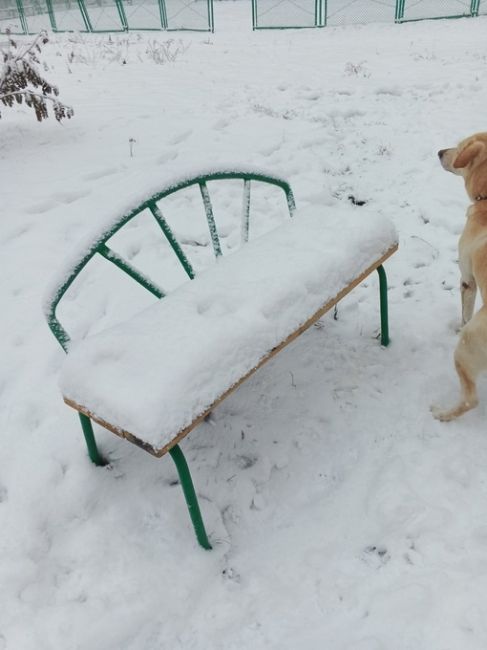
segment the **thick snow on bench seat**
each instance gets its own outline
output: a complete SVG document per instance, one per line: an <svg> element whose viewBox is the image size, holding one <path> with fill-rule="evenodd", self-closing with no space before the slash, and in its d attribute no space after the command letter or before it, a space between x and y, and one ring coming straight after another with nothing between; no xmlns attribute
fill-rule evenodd
<svg viewBox="0 0 487 650"><path fill-rule="evenodd" d="M61 389L64 396L115 427L128 431L157 449L162 448L250 370L265 356L390 249L397 241L396 233L390 222L363 209L351 208L335 210L333 216L315 207L249 244L225 258L154 305L122 324L71 345L61 377Z"/></svg>

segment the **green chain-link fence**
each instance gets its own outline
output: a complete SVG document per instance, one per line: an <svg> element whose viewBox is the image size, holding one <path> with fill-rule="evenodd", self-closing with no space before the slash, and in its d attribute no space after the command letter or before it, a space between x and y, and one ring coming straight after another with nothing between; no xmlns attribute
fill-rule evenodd
<svg viewBox="0 0 487 650"><path fill-rule="evenodd" d="M329 25L335 25L377 22L404 22L417 20L443 18L452 18L468 16L476 16L483 13L487 14L487 0L252 0L253 29L301 27L323 27Z"/></svg>
<svg viewBox="0 0 487 650"><path fill-rule="evenodd" d="M36 33L42 29L51 29L57 32L71 31L92 32L112 32L132 30L181 30L214 31L213 0L0 0L0 33L8 29L15 34L27 34ZM253 29L324 27L330 25L378 22L403 22L427 19L487 15L487 0L252 0Z"/></svg>
<svg viewBox="0 0 487 650"><path fill-rule="evenodd" d="M126 31L130 29L143 30L179 30L214 31L213 14L213 0L0 0L0 32L4 32L8 29L15 34L34 34L45 28L57 32L75 31L86 32L109 32Z"/></svg>

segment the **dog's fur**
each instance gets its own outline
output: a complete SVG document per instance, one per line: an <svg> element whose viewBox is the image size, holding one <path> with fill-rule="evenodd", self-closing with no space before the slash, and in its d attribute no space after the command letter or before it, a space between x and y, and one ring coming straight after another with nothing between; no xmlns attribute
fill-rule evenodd
<svg viewBox="0 0 487 650"><path fill-rule="evenodd" d="M433 416L442 421L449 421L476 407L478 403L476 380L480 373L487 370L487 132L474 134L465 139L456 147L439 151L438 155L444 169L463 177L467 194L472 202L467 211L467 220L459 242L459 262L461 277L462 327L458 344L455 351L454 359L461 386L461 399L455 407L444 411L432 406ZM483 305L473 316L477 287L479 288Z"/></svg>

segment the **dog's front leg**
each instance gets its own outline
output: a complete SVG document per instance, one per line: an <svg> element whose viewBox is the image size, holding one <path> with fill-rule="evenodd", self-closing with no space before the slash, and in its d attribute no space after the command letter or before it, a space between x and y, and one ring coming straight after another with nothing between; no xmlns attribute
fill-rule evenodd
<svg viewBox="0 0 487 650"><path fill-rule="evenodd" d="M477 285L472 275L467 280L462 277L461 284L461 294L462 316L462 325L464 325L470 321L473 315L477 290Z"/></svg>

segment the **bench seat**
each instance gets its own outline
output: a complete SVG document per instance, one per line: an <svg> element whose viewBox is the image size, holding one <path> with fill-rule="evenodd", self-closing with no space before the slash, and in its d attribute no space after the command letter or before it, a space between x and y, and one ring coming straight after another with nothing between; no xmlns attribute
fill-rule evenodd
<svg viewBox="0 0 487 650"><path fill-rule="evenodd" d="M157 456L163 455L185 435L220 401L260 365L309 326L397 249L397 233L388 220L365 209L345 206L333 209L333 216L328 211L315 206L297 213L293 219L263 236L247 243L235 253L218 259L215 264L130 320L70 345L59 383L66 403L104 426Z"/></svg>

